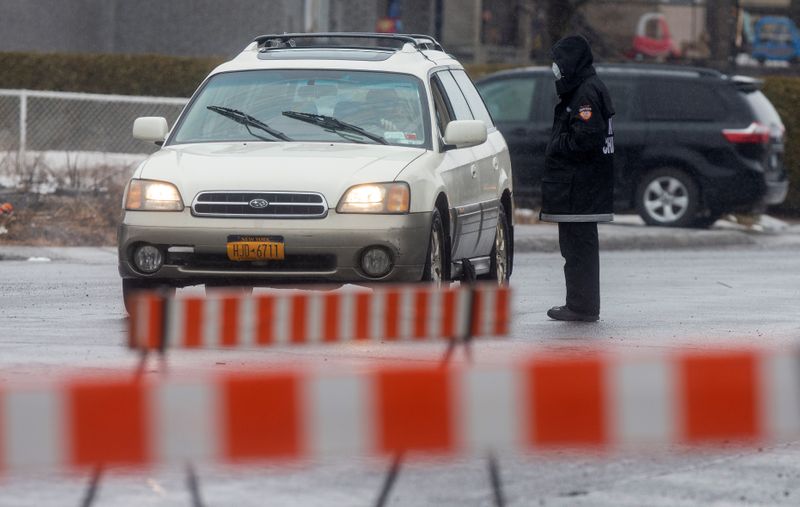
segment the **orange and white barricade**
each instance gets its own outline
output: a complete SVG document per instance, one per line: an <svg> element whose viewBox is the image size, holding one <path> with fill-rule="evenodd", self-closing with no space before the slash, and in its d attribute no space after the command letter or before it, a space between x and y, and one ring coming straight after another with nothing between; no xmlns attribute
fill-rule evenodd
<svg viewBox="0 0 800 507"><path fill-rule="evenodd" d="M444 368L395 365L358 373L337 373L300 370L243 373L190 378L170 377L132 383L129 376L81 378L41 386L0 385L0 471L10 472L43 467L141 466L202 461L298 460L347 455L445 454L583 448L589 449L642 448L667 444L746 443L795 439L800 435L800 362L795 352L723 351L704 353L693 351L648 358L542 357L485 366Z"/></svg>
<svg viewBox="0 0 800 507"><path fill-rule="evenodd" d="M417 341L468 336L502 336L508 334L510 319L510 289L493 284L464 285L444 289L416 283L416 285L376 287L372 290L326 291L274 291L257 295L221 291L208 296L187 296L165 297L157 293L143 293L135 297L130 320L129 343L132 348L147 350L162 350L166 348L245 348L284 345L335 343L346 341Z"/></svg>

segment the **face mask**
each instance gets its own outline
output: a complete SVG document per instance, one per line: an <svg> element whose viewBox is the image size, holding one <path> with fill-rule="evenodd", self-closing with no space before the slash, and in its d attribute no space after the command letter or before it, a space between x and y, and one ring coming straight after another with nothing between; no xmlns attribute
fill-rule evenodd
<svg viewBox="0 0 800 507"><path fill-rule="evenodd" d="M554 62L552 65L552 70L556 80L560 80L562 77L561 71L558 65Z"/></svg>

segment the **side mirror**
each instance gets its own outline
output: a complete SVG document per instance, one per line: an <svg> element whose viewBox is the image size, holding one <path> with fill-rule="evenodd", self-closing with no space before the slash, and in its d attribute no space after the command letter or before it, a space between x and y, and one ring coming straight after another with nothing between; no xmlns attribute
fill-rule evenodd
<svg viewBox="0 0 800 507"><path fill-rule="evenodd" d="M133 128L133 138L141 140L159 143L164 141L169 131L168 123L164 117L139 117L134 121Z"/></svg>
<svg viewBox="0 0 800 507"><path fill-rule="evenodd" d="M445 131L444 140L445 144L459 148L464 148L479 145L486 141L488 136L486 124L480 120L455 120L448 123Z"/></svg>

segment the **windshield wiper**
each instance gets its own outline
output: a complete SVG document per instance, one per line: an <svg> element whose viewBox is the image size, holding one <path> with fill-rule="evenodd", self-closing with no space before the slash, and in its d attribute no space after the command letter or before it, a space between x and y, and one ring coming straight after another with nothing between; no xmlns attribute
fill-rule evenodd
<svg viewBox="0 0 800 507"><path fill-rule="evenodd" d="M293 111L284 111L282 114L287 117L313 124L335 133L346 132L354 133L362 136L381 144L387 145L390 143L381 136L370 132L360 127L340 120L331 116Z"/></svg>
<svg viewBox="0 0 800 507"><path fill-rule="evenodd" d="M265 141L275 141L252 132L250 127L254 127L266 132L276 138L285 141L293 141L283 133L270 127L269 125L239 110L221 106L212 105L205 107L209 110L217 113L238 123L243 125L251 135Z"/></svg>

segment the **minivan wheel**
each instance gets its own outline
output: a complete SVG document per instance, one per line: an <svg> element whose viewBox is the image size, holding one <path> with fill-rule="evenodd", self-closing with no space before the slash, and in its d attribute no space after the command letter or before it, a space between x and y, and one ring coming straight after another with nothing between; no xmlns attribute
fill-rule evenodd
<svg viewBox="0 0 800 507"><path fill-rule="evenodd" d="M638 213L647 224L672 227L688 227L693 223L697 214L699 205L699 193L697 185L687 173L679 169L669 168L663 168L648 172L642 178L637 188L636 203Z"/></svg>
<svg viewBox="0 0 800 507"><path fill-rule="evenodd" d="M512 264L510 237L510 229L505 211L501 204L497 223L495 241L490 257L490 270L486 277L487 279L496 280L498 284L506 284L510 278Z"/></svg>
<svg viewBox="0 0 800 507"><path fill-rule="evenodd" d="M157 289L163 292L167 297L174 296L176 288L172 286L168 286L154 283L150 280L146 280L131 278L122 278L123 300L124 306L127 313L130 315L133 307L132 302L132 296L138 292L146 290L155 290Z"/></svg>
<svg viewBox="0 0 800 507"><path fill-rule="evenodd" d="M441 216L438 210L434 209L432 217L431 229L425 266L422 278L422 282L431 282L437 285L441 285L447 278L447 273L446 268L448 260L446 254L444 231Z"/></svg>

